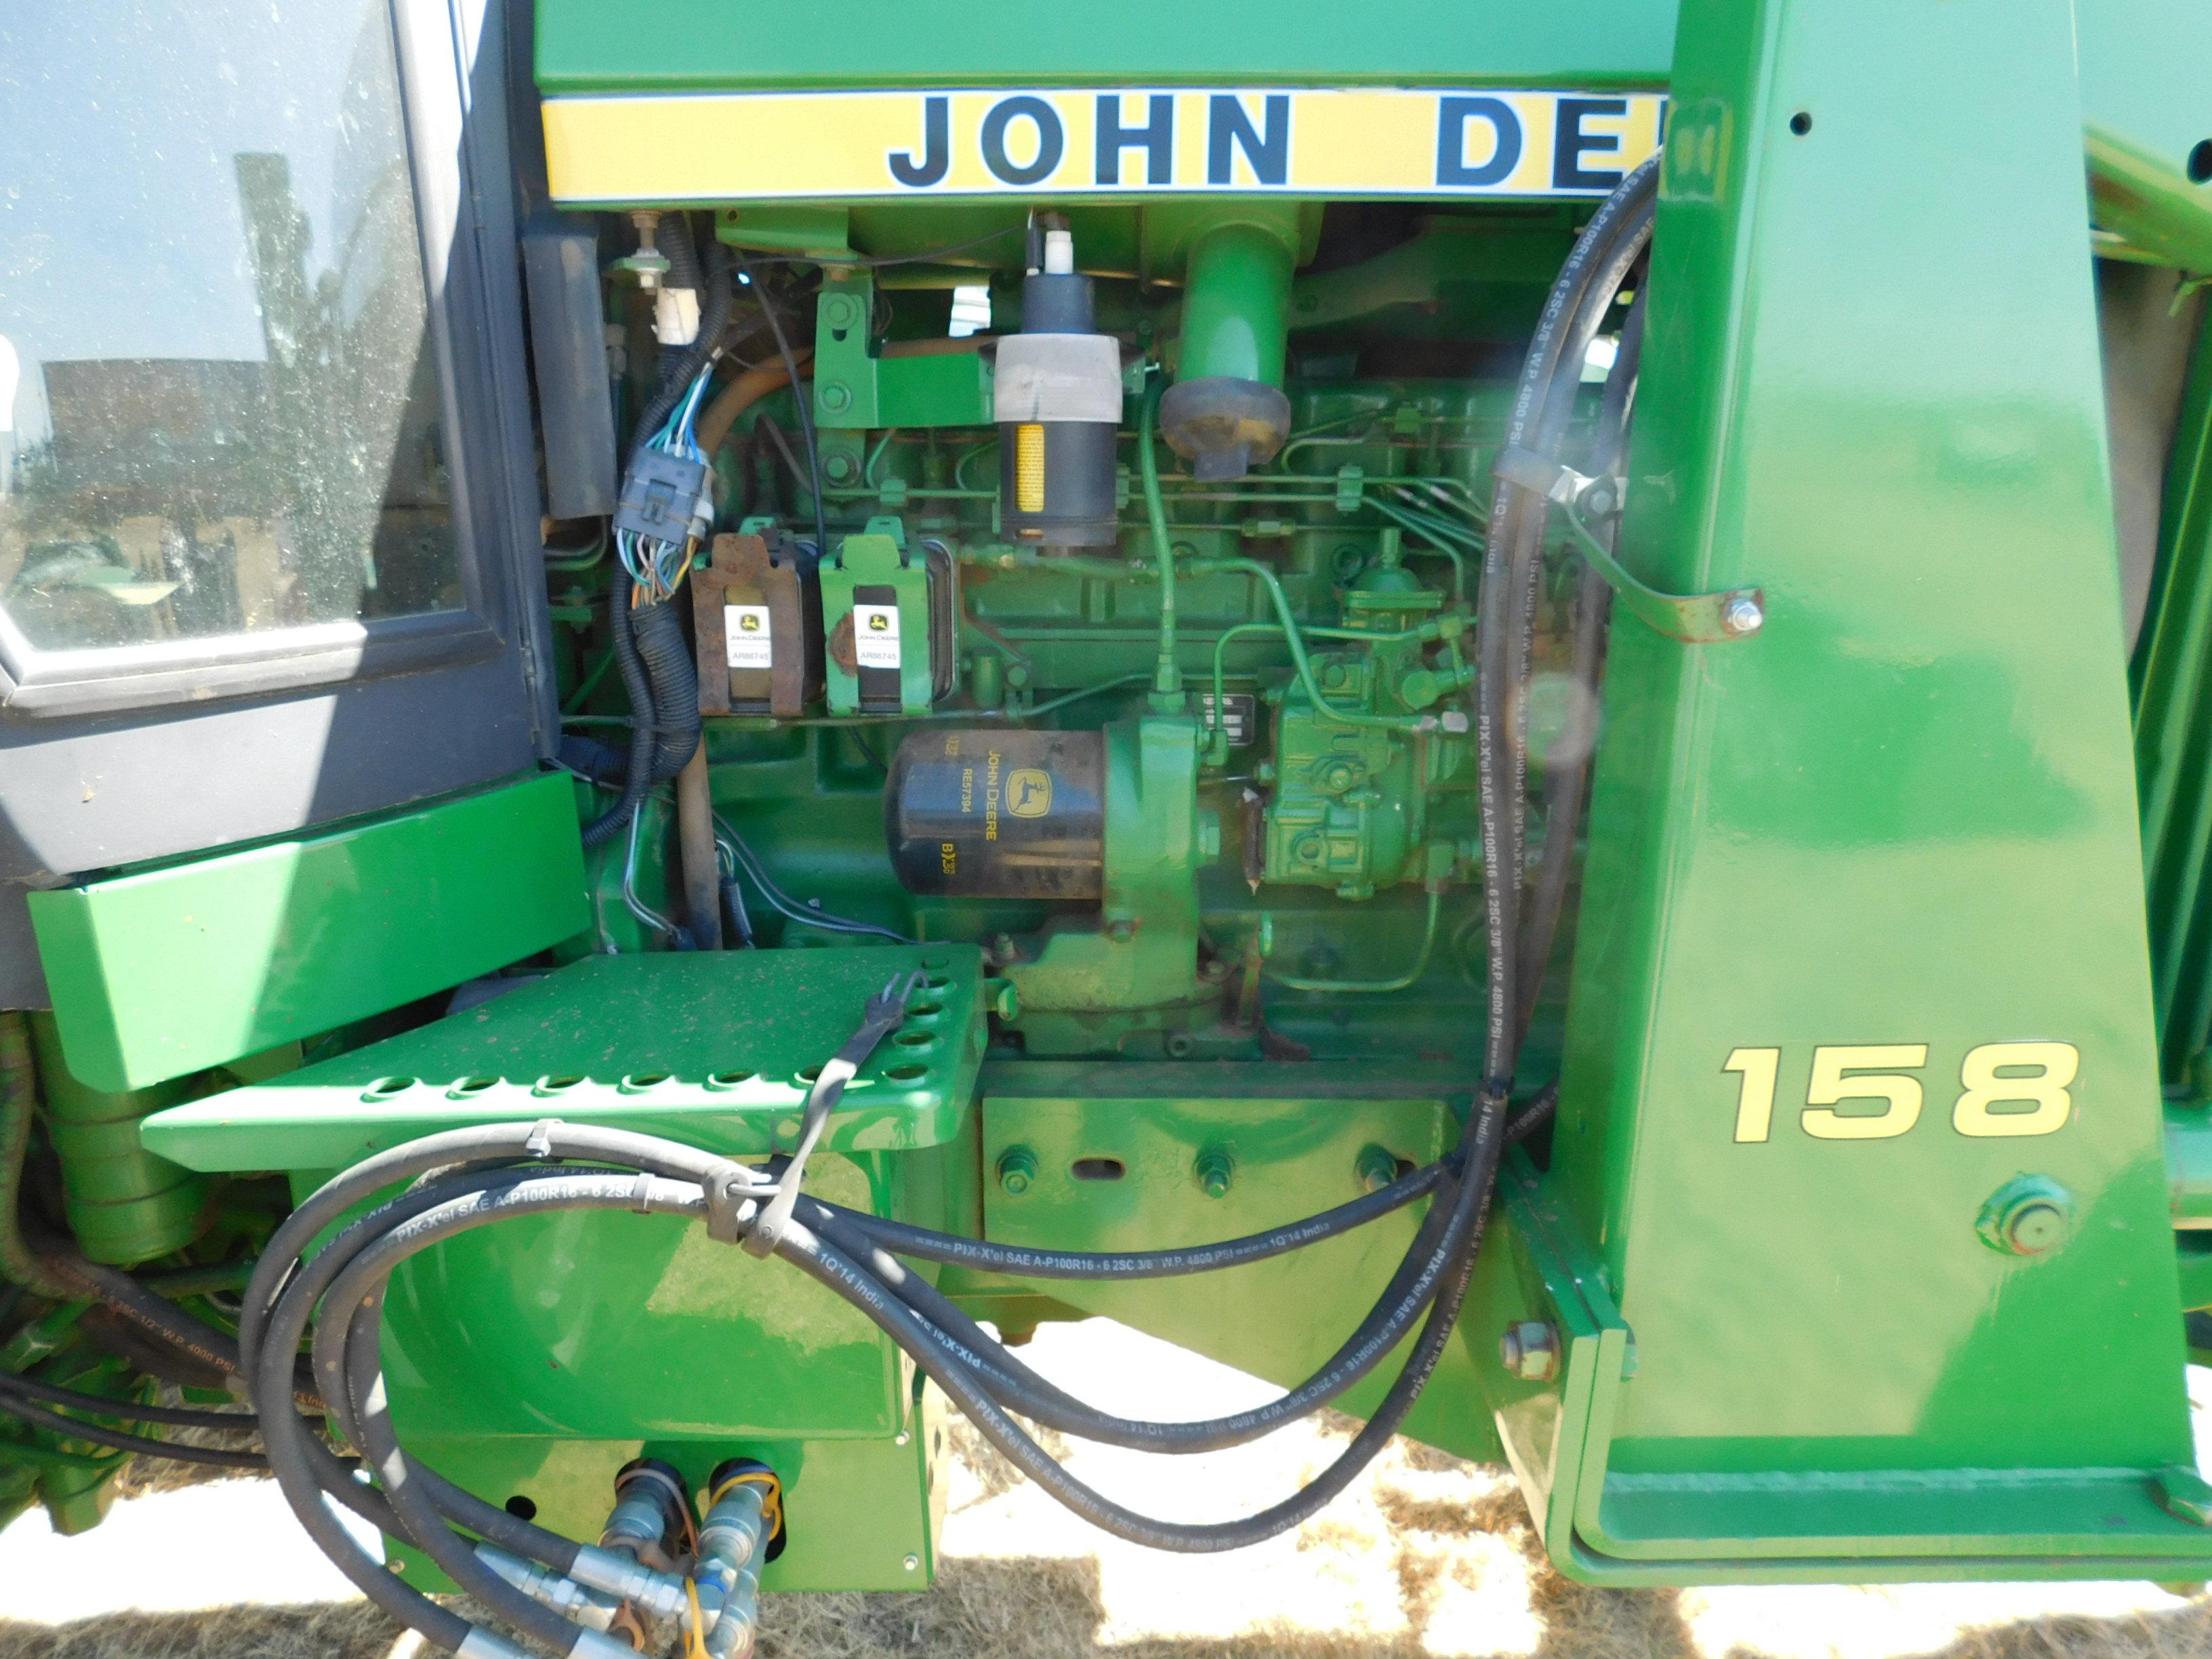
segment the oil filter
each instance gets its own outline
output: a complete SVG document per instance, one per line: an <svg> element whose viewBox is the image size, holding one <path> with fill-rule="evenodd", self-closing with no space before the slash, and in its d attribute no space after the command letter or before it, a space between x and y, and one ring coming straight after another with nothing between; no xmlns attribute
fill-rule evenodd
<svg viewBox="0 0 2212 1659"><path fill-rule="evenodd" d="M1103 849L1103 738L1097 732L1037 732L998 729L918 732L906 738L893 758L885 793L886 831L894 871L906 889L918 894L976 897L1096 901L1102 893Z"/></svg>

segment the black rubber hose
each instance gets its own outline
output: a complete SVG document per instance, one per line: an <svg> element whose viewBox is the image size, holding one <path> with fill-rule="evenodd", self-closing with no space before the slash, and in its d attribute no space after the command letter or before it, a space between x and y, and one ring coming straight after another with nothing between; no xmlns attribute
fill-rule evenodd
<svg viewBox="0 0 2212 1659"><path fill-rule="evenodd" d="M666 288L697 289L702 286L701 267L686 216L682 212L664 212L656 228L655 247L668 259L668 269L661 279Z"/></svg>
<svg viewBox="0 0 2212 1659"><path fill-rule="evenodd" d="M1632 208L1595 269L1595 275L1560 337L1559 374L1540 402L1540 417L1522 441L1533 452L1555 460L1565 449L1579 386L1577 366L1583 359L1618 289L1649 241L1652 218L1648 195ZM1504 492L1515 496L1510 544L1517 616L1513 624L1512 693L1516 704L1526 693L1550 503L1547 496L1510 484ZM1516 1053L1540 985L1525 985L1516 979L1514 1035ZM1514 798L1513 867L1518 876L1525 864L1525 800L1517 792ZM1548 924L1516 922L1516 976L1536 945L1539 926L1556 926L1556 912ZM1581 641L1594 654L1602 644L1594 616ZM1526 747L1516 741L1513 758L1521 775L1516 791L1525 785ZM1566 869L1557 866L1553 877L1563 901ZM1547 957L1551 938L1547 931L1541 945Z"/></svg>
<svg viewBox="0 0 2212 1659"><path fill-rule="evenodd" d="M1486 1101L1502 1101L1510 1088L1519 1046L1517 955L1525 824L1526 753L1518 728L1528 629L1532 625L1542 526L1528 510L1530 492L1500 479L1494 495L1486 545L1477 630L1477 751L1480 819L1486 905L1488 1012L1484 1090ZM1559 385L1571 331L1656 185L1656 159L1636 170L1601 205L1568 256L1540 317L1505 433L1506 444L1529 447L1534 427ZM1571 362L1578 385L1580 358Z"/></svg>
<svg viewBox="0 0 2212 1659"><path fill-rule="evenodd" d="M629 774L629 757L624 750L588 736L569 733L562 735L556 751L561 766L595 784L620 789Z"/></svg>
<svg viewBox="0 0 2212 1659"><path fill-rule="evenodd" d="M640 604L631 612L635 643L648 683L654 748L650 765L652 782L665 782L676 777L699 747L702 728L696 660L673 602Z"/></svg>
<svg viewBox="0 0 2212 1659"><path fill-rule="evenodd" d="M811 497L817 535L817 557L829 557L830 550L823 501L819 444L805 386L776 304L740 254L735 257L760 304L787 374L808 454Z"/></svg>
<svg viewBox="0 0 2212 1659"><path fill-rule="evenodd" d="M264 1436L269 1462L297 1519L335 1565L386 1613L447 1649L459 1652L477 1629L468 1620L404 1583L364 1551L333 1515L324 1498L350 1481L330 1473L336 1462L295 1413L264 1410ZM257 1397L275 1396L285 1388L291 1354L298 1348L313 1307L287 1296L269 1314L246 1346L255 1358ZM397 1515L380 1498L375 1504L386 1517L379 1523L397 1537L407 1534ZM262 1334L273 1334L276 1340L261 1345Z"/></svg>
<svg viewBox="0 0 2212 1659"><path fill-rule="evenodd" d="M337 1237L294 1277L283 1293L289 1298L295 1291L310 1306L322 1297L332 1277L361 1249L399 1221L450 1200L457 1193L513 1184L514 1171L492 1170L427 1188L419 1187L361 1219ZM577 1544L487 1504L425 1469L423 1482L443 1512L496 1544L567 1571L574 1560ZM335 1426L351 1441L356 1439L341 1366L334 1364L318 1375L323 1397L334 1413ZM361 1490L344 1465L315 1442L310 1455L318 1480L343 1502ZM379 1524L394 1534L404 1530L387 1510ZM252 1352L263 1323L258 1319L246 1345Z"/></svg>
<svg viewBox="0 0 2212 1659"><path fill-rule="evenodd" d="M991 1400L966 1368L946 1360L908 1308L866 1270L800 1224L787 1229L777 1252L851 1301L903 1347L1000 1450L1065 1506L1116 1537L1175 1553L1205 1553L1244 1547L1295 1528L1333 1500L1384 1448L1425 1387L1456 1322L1487 1214L1488 1190L1502 1147L1504 1111L1495 1097L1485 1097L1476 1116L1469 1181L1456 1191L1449 1253L1436 1265L1443 1279L1407 1364L1383 1401L1344 1453L1296 1495L1258 1514L1226 1522L1191 1524L1159 1522L1117 1504L1067 1473Z"/></svg>
<svg viewBox="0 0 2212 1659"><path fill-rule="evenodd" d="M0 1371L0 1389L38 1402L119 1420L205 1429L253 1431L257 1426L257 1418L250 1412L228 1413L212 1410L149 1405L57 1386L16 1373Z"/></svg>
<svg viewBox="0 0 2212 1659"><path fill-rule="evenodd" d="M83 1286L90 1295L121 1317L194 1359L229 1376L240 1371L240 1354L237 1343L225 1334L184 1313L123 1273L70 1254L51 1257L52 1264L59 1273Z"/></svg>
<svg viewBox="0 0 2212 1659"><path fill-rule="evenodd" d="M380 1371L379 1331L386 1282L400 1262L430 1245L500 1220L552 1211L651 1208L659 1213L703 1213L705 1200L696 1183L659 1182L659 1193L641 1194L635 1176L520 1170L488 1176L453 1196L443 1182L425 1191L434 1203L374 1233L343 1265L321 1297L324 1311L313 1337L315 1375L325 1380L325 1397L368 1458L407 1536L462 1587L510 1624L539 1641L565 1650L586 1641L581 1632L557 1613L523 1595L477 1558L471 1545L451 1528L426 1471L402 1450L386 1413ZM287 1291L276 1329L304 1319L313 1304L313 1287L304 1282ZM562 1569L572 1565L577 1550L569 1541ZM342 1378L334 1398L328 1378Z"/></svg>
<svg viewBox="0 0 2212 1659"><path fill-rule="evenodd" d="M347 1257L356 1239L380 1236L401 1211L416 1212L417 1205L434 1207L443 1200L441 1187L426 1188L387 1205L383 1214L363 1218L330 1244L283 1293L283 1317L267 1328L263 1315L275 1285L283 1278L283 1269L270 1267L271 1260L308 1239L337 1208L411 1175L452 1169L467 1158L510 1158L529 1132L524 1126L499 1126L489 1130L454 1132L370 1160L317 1194L281 1228L270 1249L247 1296L247 1326L243 1333L249 1349L265 1340L281 1341L288 1333L302 1329L314 1300L324 1295L333 1307L343 1304L350 1283L331 1286L329 1257ZM629 1157L684 1178L696 1178L702 1172L724 1164L706 1154L617 1131L575 1132L566 1125L558 1126L556 1155ZM545 1178L505 1169L483 1171L474 1181L510 1193L529 1181ZM635 1207L637 1185L631 1178L614 1177L605 1179L608 1203ZM1451 1261L1462 1250L1448 1250L1425 1266L1428 1272L1443 1276L1447 1287L1464 1280ZM906 1334L927 1348L937 1347L925 1325L901 1305ZM433 1239L417 1215L410 1213L398 1224L410 1229L411 1247L425 1249ZM473 1193L462 1200L463 1207L473 1214L484 1212ZM1426 1369L1419 1364L1422 1350L1417 1346L1414 1364L1408 1374L1425 1380ZM1498 1134L1492 1128L1486 1176L1494 1166ZM861 1301L898 1300L878 1284L875 1297L862 1296ZM317 1375L329 1382L325 1361L318 1359ZM449 1210L440 1217L440 1224L462 1212ZM1231 1547L1217 1540L1203 1547ZM1488 1125L1498 1115L1491 1113L1480 1121ZM387 1271L398 1258L378 1264ZM955 1389L956 1398L973 1389ZM892 1315L893 1325L902 1323L899 1314ZM1144 1524L1141 1517L1132 1517L1131 1525ZM381 1250L380 1245L363 1244L366 1249ZM434 1229L442 1237L446 1228L441 1224ZM1327 1502L1326 1494L1313 1503ZM1146 1534L1146 1541L1159 1541Z"/></svg>
<svg viewBox="0 0 2212 1659"><path fill-rule="evenodd" d="M611 634L615 663L632 711L633 725L623 793L614 805L581 830L581 842L587 849L605 845L627 825L650 792L655 743L653 705L650 685L633 635L632 581L618 564L612 574L610 602Z"/></svg>
<svg viewBox="0 0 2212 1659"><path fill-rule="evenodd" d="M1154 1521L1119 1506L1065 1473L977 1385L967 1368L945 1358L922 1323L878 1279L800 1224L787 1230L779 1252L844 1295L900 1342L999 1446L1077 1512L1131 1540L1187 1552L1239 1547L1298 1524L1335 1496L1388 1441L1431 1372L1463 1295L1486 1202L1472 1186L1459 1189L1446 1235L1451 1247L1431 1269L1441 1276L1438 1295L1412 1356L1376 1415L1335 1464L1304 1492L1255 1517L1218 1525L1186 1526ZM522 1175L493 1195L474 1193L415 1217L362 1252L331 1287L326 1300L341 1325L368 1303L366 1292L409 1255L477 1226L543 1207L636 1209L697 1215L704 1207L703 1196L646 1195L630 1177ZM272 1344L299 1335L311 1310L308 1296L299 1286L287 1292L265 1334ZM1501 1144L1502 1114L1487 1109L1477 1121L1475 1161L1483 1175L1492 1173ZM273 1372L270 1353L263 1355L264 1372Z"/></svg>
<svg viewBox="0 0 2212 1659"><path fill-rule="evenodd" d="M1524 1039L1540 996L1564 905L1597 734L1599 692L1612 595L1610 586L1588 561L1583 561L1576 598L1570 677L1573 690L1567 723L1553 746L1563 757L1545 767L1546 838L1531 895L1519 963L1519 1031ZM1595 477L1615 474L1625 460L1627 428L1642 346L1646 291L1640 283L1620 333L1616 356L1605 383L1589 470Z"/></svg>
<svg viewBox="0 0 2212 1659"><path fill-rule="evenodd" d="M64 1438L136 1454L215 1467L261 1470L270 1467L262 1455L248 1451L180 1445L155 1438L80 1421L33 1403L0 1382L0 1412Z"/></svg>
<svg viewBox="0 0 2212 1659"><path fill-rule="evenodd" d="M991 1340L948 1298L857 1233L830 1225L818 1231L840 1249L868 1263L878 1277L931 1328L946 1352L975 1370L999 1405L1048 1427L1103 1443L1167 1454L1191 1455L1249 1443L1327 1407L1371 1372L1397 1346L1437 1292L1434 1266L1441 1253L1452 1208L1443 1202L1432 1206L1382 1297L1335 1354L1304 1382L1261 1407L1221 1418L1182 1422L1130 1419L1099 1411L1066 1394Z"/></svg>
<svg viewBox="0 0 2212 1659"><path fill-rule="evenodd" d="M333 1486L319 1477L313 1453L329 1451L308 1433L304 1421L288 1410L264 1413L264 1440L269 1466L300 1523L328 1559L376 1605L396 1621L413 1628L440 1646L458 1653L476 1630L470 1621L409 1586L363 1550L324 1500ZM292 1348L278 1348L258 1356L259 1370L276 1392L283 1390ZM387 1511L390 1535L403 1535L397 1517Z"/></svg>
<svg viewBox="0 0 2212 1659"><path fill-rule="evenodd" d="M550 1178L505 1167L520 1152L623 1161L686 1182L750 1177L728 1161L652 1138L556 1125L532 1146L532 1129L520 1125L453 1132L378 1155L325 1187L282 1225L248 1289L242 1339L250 1354L258 1351L262 1388L284 1387L282 1354L298 1342L320 1296L335 1310L356 1305L372 1273L387 1274L406 1254L516 1209L535 1183L549 1202L653 1209L634 1177ZM1503 1136L1503 1109L1486 1099L1477 1116L1473 1145L1476 1181L1455 1191L1441 1249L1420 1269L1439 1281L1427 1324L1377 1419L1319 1484L1262 1516L1218 1528L1178 1528L1126 1512L1066 1475L988 1400L969 1367L945 1358L929 1327L872 1274L800 1228L787 1255L830 1282L839 1282L865 1311L915 1350L917 1361L983 1420L987 1431L1024 1465L1042 1464L1055 1496L1123 1535L1169 1548L1231 1548L1297 1523L1328 1501L1387 1440L1431 1373L1462 1297ZM445 1183L404 1194L347 1229L295 1276L289 1264L318 1231L347 1206L403 1179L435 1172L461 1177L471 1190L449 1204ZM300 1438L297 1418L271 1437L272 1458L282 1455L298 1485L296 1461L277 1446ZM318 1333L320 1352L345 1337L343 1329ZM704 1207L699 1198L680 1206L688 1214ZM327 1381L326 1359L318 1357L317 1374ZM405 1237L387 1237L395 1223Z"/></svg>
<svg viewBox="0 0 2212 1659"><path fill-rule="evenodd" d="M1352 1231L1429 1194L1453 1170L1455 1154L1437 1164L1424 1166L1384 1188L1326 1212L1279 1227L1210 1245L1143 1252L1088 1253L1045 1250L988 1243L934 1231L856 1211L807 1196L800 1203L897 1255L1032 1279L1129 1280L1205 1273L1279 1255Z"/></svg>

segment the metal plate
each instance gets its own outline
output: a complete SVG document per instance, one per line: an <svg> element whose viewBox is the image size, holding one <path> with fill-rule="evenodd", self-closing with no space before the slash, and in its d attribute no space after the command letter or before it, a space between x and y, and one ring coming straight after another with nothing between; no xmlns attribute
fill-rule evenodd
<svg viewBox="0 0 2212 1659"><path fill-rule="evenodd" d="M883 1151L938 1145L957 1133L975 1083L983 1045L980 949L969 945L591 957L481 1006L313 1066L159 1113L144 1126L148 1147L192 1169L331 1170L422 1134L458 1126L551 1118L659 1133L732 1155L763 1154L795 1129L812 1072L852 1035L866 998L893 976L920 968L926 976L906 1019L848 1088L823 1144L837 1152Z"/></svg>

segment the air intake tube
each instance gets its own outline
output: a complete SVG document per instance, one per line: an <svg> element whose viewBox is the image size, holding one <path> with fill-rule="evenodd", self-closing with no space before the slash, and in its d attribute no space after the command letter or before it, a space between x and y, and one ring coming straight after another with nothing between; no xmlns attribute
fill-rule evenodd
<svg viewBox="0 0 2212 1659"><path fill-rule="evenodd" d="M1289 434L1292 410L1281 387L1285 365L1291 283L1295 257L1295 228L1240 220L1205 229L1190 243L1187 259L1176 380L1162 398L1159 416L1163 435L1202 482L1233 481L1277 454Z"/></svg>

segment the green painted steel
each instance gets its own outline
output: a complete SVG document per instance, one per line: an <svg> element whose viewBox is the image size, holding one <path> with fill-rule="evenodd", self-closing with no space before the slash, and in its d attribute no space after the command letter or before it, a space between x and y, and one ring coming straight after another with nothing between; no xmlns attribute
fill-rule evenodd
<svg viewBox="0 0 2212 1659"><path fill-rule="evenodd" d="M826 430L989 425L994 421L990 366L975 347L904 355L881 353L872 339L878 284L868 270L842 271L824 283L817 303L816 356L812 366L815 421ZM842 478L824 463L828 483L859 483L857 474Z"/></svg>
<svg viewBox="0 0 2212 1659"><path fill-rule="evenodd" d="M1061 1249L1126 1250L1209 1243L1274 1226L1350 1200L1370 1188L1368 1162L1378 1150L1397 1166L1430 1162L1454 1144L1464 1104L1464 1073L1458 1067L1403 1060L1384 1065L1338 1062L1168 1063L994 1062L983 1075L981 1116L984 1235L998 1242ZM1142 1282L1041 1281L1030 1288L1084 1314L1107 1316L1288 1387L1302 1380L1331 1356L1379 1294L1413 1234L1419 1206L1344 1237L1285 1257L1208 1275ZM1471 1328L1443 1364L1409 1421L1407 1432L1462 1456L1493 1460L1498 1454L1471 1353L1483 1338ZM1354 1413L1371 1408L1398 1370L1395 1354L1343 1402ZM945 1286L990 1318L991 1292L949 1273ZM1034 1172L1010 1187L1003 1173L1013 1152L1027 1152ZM1206 1190L1207 1161L1228 1178L1218 1195Z"/></svg>
<svg viewBox="0 0 2212 1659"><path fill-rule="evenodd" d="M565 775L549 774L311 836L182 861L30 896L31 910L69 1072L88 1086L117 1094L177 1078L347 1024L502 967L578 933L589 925L571 787Z"/></svg>
<svg viewBox="0 0 2212 1659"><path fill-rule="evenodd" d="M927 712L932 704L936 680L930 574L918 548L910 560L902 537L886 533L872 520L868 532L842 537L835 559L823 559L820 568L828 705L832 714L854 714L875 696L863 690L860 676L866 669L884 669L896 675L896 709L870 712ZM872 607L867 619L890 648L888 661L867 659L872 629L862 627L859 605ZM896 611L895 629L883 629L886 610Z"/></svg>
<svg viewBox="0 0 2212 1659"><path fill-rule="evenodd" d="M539 0L536 35L536 80L544 92L674 90L719 87L1113 82L1486 83L1644 85L1664 81L1674 27L1671 0L1567 0L1533 10L1437 7L1425 0L1382 0L1363 9L1353 28L1342 10L1307 1L1258 14L1232 0L1139 0L1115 9L1111 29L1082 9L1033 0L994 13L988 28L960 0L842 0L830 9L792 9L765 0L731 7L704 0L652 0L640 6L611 7L600 0Z"/></svg>
<svg viewBox="0 0 2212 1659"><path fill-rule="evenodd" d="M142 1146L140 1124L148 1115L196 1093L190 1080L173 1081L136 1091L115 1092L90 1088L70 1074L52 1016L33 1018L33 1033L48 1133L59 1166L65 1216L80 1248L91 1261L130 1266L180 1250L198 1236L208 1190L204 1178Z"/></svg>
<svg viewBox="0 0 2212 1659"><path fill-rule="evenodd" d="M1103 1032L1155 1024L1165 1027L1210 1018L1218 994L1199 977L1199 869L1221 854L1219 820L1195 806L1200 738L1195 721L1172 714L1120 722L1105 726L1105 842L1099 927L1050 932L1034 957L1008 963L1004 971L1016 991L1029 1048L1040 1054L1095 1050Z"/></svg>
<svg viewBox="0 0 2212 1659"><path fill-rule="evenodd" d="M865 1000L896 975L923 974L904 1024L849 1085L823 1136L824 1147L856 1152L933 1146L957 1136L965 1119L983 1048L981 952L970 945L791 951L592 955L469 1011L265 1081L173 1108L148 1121L146 1146L193 1169L334 1170L416 1136L459 1125L559 1118L670 1135L733 1155L761 1155L793 1136L815 1070L853 1033Z"/></svg>
<svg viewBox="0 0 2212 1659"><path fill-rule="evenodd" d="M1673 100L1625 522L1587 864L1516 1081L1524 1093L1565 1072L1554 1131L1510 1158L1463 1321L1407 1428L1432 1445L1509 1465L1560 1569L1601 1583L2208 1574L2212 1536L2191 1457L2179 1310L2212 1307L2212 913L2204 665L2212 646L2212 348L2200 352L2177 444L2130 759L2089 255L2212 265L2208 56L2186 0L1649 0L1540 7L1243 8L1140 0L1112 21L1025 4L982 28L945 0L831 0L830 10L542 0L535 46L544 90L1174 85L1668 88ZM74 1234L104 1260L143 1261L190 1241L215 1172L285 1169L298 1193L366 1154L440 1127L547 1117L641 1127L747 1159L789 1148L809 1084L884 978L921 966L924 996L844 1096L806 1184L874 1213L1016 1244L1118 1249L1212 1242L1328 1209L1452 1146L1477 1077L1485 937L1468 686L1485 516L1519 354L1590 204L1191 198L1069 204L1013 192L980 201L702 203L806 330L805 258L824 256L807 382L754 403L717 462L720 521L812 537L813 486L760 424L817 426L827 703L794 720L711 720L708 787L745 856L758 951L674 951L651 913L673 889L667 804L585 861L573 826L605 799L551 777L319 837L125 876L34 900L58 1006L43 1102ZM760 1456L787 1482L795 1530L767 1589L893 1589L928 1582L944 1493L939 1402L872 1323L799 1273L740 1260L675 1218L576 1212L456 1237L393 1279L384 1362L410 1446L477 1492L591 1538L624 1461ZM1140 417L1119 441L1119 547L1046 557L1003 539L988 349L945 338L949 288L988 284L995 332L1017 324L1027 218L1063 209L1135 394L1179 374L1280 384L1292 424L1280 456L1228 483L1186 476ZM1098 731L1107 753L1103 898L1096 906L907 895L882 846L884 763L904 734L951 720ZM1223 1277L1073 1283L931 1270L947 1295L1003 1330L1099 1314L1286 1384L1325 1358L1365 1312L1419 1224L1419 1210ZM210 1071L558 946L563 963L487 1003L205 1099ZM1554 525L1524 716L1537 762L1569 719L1576 553ZM0 1511L37 1487L73 1526L98 1516L106 1462L0 1434ZM1690 645L1670 595L1762 591L1767 624L1750 639ZM67 1320L46 1312L5 1344L0 1365L76 1364ZM860 605L888 605L902 648L864 699ZM614 677L563 676L586 719L631 714ZM615 289L638 393L651 380L641 295ZM575 596L557 614L580 647L605 618ZM924 941L854 945L839 915ZM1340 1403L1371 1410L1396 1359Z"/></svg>
<svg viewBox="0 0 2212 1659"><path fill-rule="evenodd" d="M1225 376L1279 387L1283 380L1293 258L1296 249L1295 227L1273 228L1239 220L1205 230L1192 239L1184 264L1185 290L1176 371L1179 380Z"/></svg>
<svg viewBox="0 0 2212 1659"><path fill-rule="evenodd" d="M410 1445L438 1468L496 1501L528 1498L542 1522L574 1537L597 1538L617 1468L642 1453L672 1462L696 1486L730 1455L757 1456L779 1472L794 1516L790 1549L763 1577L766 1589L921 1589L933 1574L945 1459L940 1405L922 1401L913 1366L866 1319L832 1293L779 1264L739 1261L696 1224L619 1215L578 1215L493 1229L446 1244L394 1277L386 1316L384 1363L394 1419ZM806 1189L832 1200L937 1226L948 1219L921 1159L817 1154L808 1164ZM572 1264L549 1279L549 1263Z"/></svg>
<svg viewBox="0 0 2212 1659"><path fill-rule="evenodd" d="M1658 225L1623 559L1678 589L1763 584L1770 618L1751 641L1689 647L1637 628L1613 631L1583 908L1607 924L1581 933L1548 1206L1635 1333L1633 1380L1591 1358L1566 1374L1595 1402L1583 1444L1559 1449L1551 1491L1574 1492L1571 1534L1547 1533L1563 1566L1610 1583L1655 1575L1844 1577L2075 1571L2082 1558L2203 1562L2212 1540L2158 1507L2150 1477L2190 1455L2160 1137L2098 366L2068 8L1771 0L1686 19ZM2063 1247L2030 1259L1990 1251L1975 1231L1990 1196L2024 1171L2089 1196L2086 1225ZM1942 156L1943 191L1899 195L1893 180ZM1469 1318L1496 1329L1509 1309L1478 1297ZM2002 156L1976 137L2003 119Z"/></svg>
<svg viewBox="0 0 2212 1659"><path fill-rule="evenodd" d="M922 1590L934 1579L946 1492L944 1407L933 1390L909 1414L908 1427L890 1436L817 1440L747 1437L732 1442L655 1439L605 1441L463 1437L447 1441L410 1431L407 1442L432 1466L478 1492L530 1498L540 1522L570 1536L592 1537L605 1518L615 1472L634 1456L650 1455L673 1464L697 1491L725 1455L755 1456L780 1473L793 1515L786 1553L763 1569L762 1589L773 1592ZM405 1563L408 1582L434 1592L452 1587L428 1560L403 1545L391 1553Z"/></svg>
<svg viewBox="0 0 2212 1659"><path fill-rule="evenodd" d="M2135 751L2151 934L2152 981L2159 1011L2163 1066L2168 1080L2178 1082L2212 1036L2212 893L2204 886L2208 861L2212 861L2212 684L2206 677L2208 653L2212 653L2212 319L2200 334L2170 457L2154 592L2137 652Z"/></svg>

